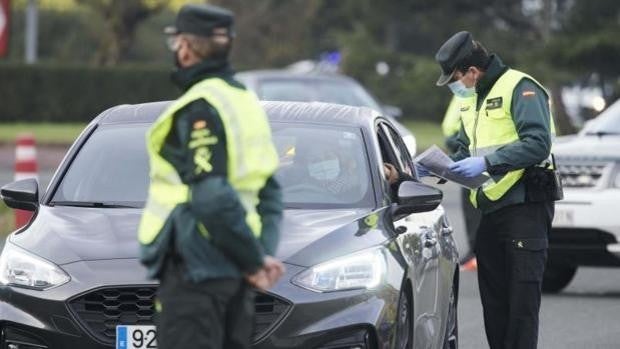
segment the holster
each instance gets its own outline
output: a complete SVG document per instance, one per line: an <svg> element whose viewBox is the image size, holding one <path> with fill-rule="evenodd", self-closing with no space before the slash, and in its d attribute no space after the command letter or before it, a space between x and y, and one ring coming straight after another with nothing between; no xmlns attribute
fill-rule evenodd
<svg viewBox="0 0 620 349"><path fill-rule="evenodd" d="M558 201L563 199L564 197L562 185L560 177L556 169L554 156L552 155L553 168L537 166L533 166L525 169L524 180L526 191L526 201L531 202Z"/></svg>

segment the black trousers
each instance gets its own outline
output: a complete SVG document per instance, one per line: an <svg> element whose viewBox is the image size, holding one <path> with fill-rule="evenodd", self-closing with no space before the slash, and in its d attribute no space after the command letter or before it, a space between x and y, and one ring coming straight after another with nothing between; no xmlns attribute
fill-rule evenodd
<svg viewBox="0 0 620 349"><path fill-rule="evenodd" d="M547 257L548 237L554 213L554 202L537 202L510 206L482 216L477 235L476 246L479 286L483 309L486 334L491 349L532 349L537 348L542 279Z"/></svg>
<svg viewBox="0 0 620 349"><path fill-rule="evenodd" d="M481 218L481 212L472 205L470 198L470 194L471 190L467 188L461 188L461 205L465 221L465 225L467 238L469 245L470 251L469 249L468 254L463 257L462 262L466 261L470 258L474 256L474 252L477 232Z"/></svg>
<svg viewBox="0 0 620 349"><path fill-rule="evenodd" d="M216 279L198 283L189 282L183 279L181 266L168 262L161 278L161 283L157 296L161 306L161 312L157 313L156 318L158 349L243 349L250 348L254 321L254 293L243 279Z"/></svg>

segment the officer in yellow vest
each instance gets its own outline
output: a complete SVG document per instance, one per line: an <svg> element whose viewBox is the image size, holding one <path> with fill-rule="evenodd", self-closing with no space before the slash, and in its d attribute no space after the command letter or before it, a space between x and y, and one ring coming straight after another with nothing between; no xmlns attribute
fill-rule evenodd
<svg viewBox="0 0 620 349"><path fill-rule="evenodd" d="M466 233L470 249L466 255L461 257L462 270L468 270L475 269L476 261L473 250L475 245L476 232L480 221L481 214L472 204L469 198L469 190L463 187L461 190L461 203L462 211L464 216ZM443 135L445 144L450 154L455 154L458 150L459 145L458 138L461 125L461 101L457 96L453 96L450 102L441 125Z"/></svg>
<svg viewBox="0 0 620 349"><path fill-rule="evenodd" d="M229 10L209 5L185 5L178 14L175 25L166 29L177 67L172 79L186 92L166 109L147 133L147 145L151 165L149 195L139 228L139 239L142 251L141 259L151 277L161 279L156 302L158 348L250 348L255 308L252 287L267 289L285 272L282 263L273 258L278 240L278 227L283 208L280 188L273 176L279 162L272 142L268 121L255 95L234 79L228 60L233 37L233 15Z"/></svg>
<svg viewBox="0 0 620 349"><path fill-rule="evenodd" d="M473 39L471 34L463 31L454 35L441 46L435 57L443 72L437 83L438 87L448 85L453 94L462 99L460 110L462 122L457 142L459 147L453 157L456 162L451 168L454 172L471 177L487 172L491 177L483 186L471 192L471 201L482 213L475 249L478 262L478 277L487 338L491 348L537 348L541 284L547 255L548 237L554 212L554 195L537 179L540 175L546 178L553 175L552 165L549 161L553 128L546 89L531 76L508 67L494 54L489 54L481 44Z"/></svg>

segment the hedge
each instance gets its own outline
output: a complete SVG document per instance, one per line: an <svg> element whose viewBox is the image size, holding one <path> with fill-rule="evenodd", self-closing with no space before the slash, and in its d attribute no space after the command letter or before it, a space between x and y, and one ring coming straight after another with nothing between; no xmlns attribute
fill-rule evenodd
<svg viewBox="0 0 620 349"><path fill-rule="evenodd" d="M106 109L119 104L130 104L173 99L179 95L179 90L170 82L170 70L163 68L129 66L109 68L82 66L36 65L31 66L7 64L0 64L0 122L87 122Z"/></svg>

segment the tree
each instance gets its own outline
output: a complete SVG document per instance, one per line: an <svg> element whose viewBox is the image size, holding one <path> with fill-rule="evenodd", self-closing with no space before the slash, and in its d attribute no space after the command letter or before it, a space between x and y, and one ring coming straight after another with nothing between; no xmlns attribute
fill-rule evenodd
<svg viewBox="0 0 620 349"><path fill-rule="evenodd" d="M101 32L100 46L96 60L98 64L106 66L111 66L116 64L126 58L133 45L137 28L142 22L165 8L170 4L170 0L74 0L79 4L89 7L93 11L102 17L105 26Z"/></svg>

